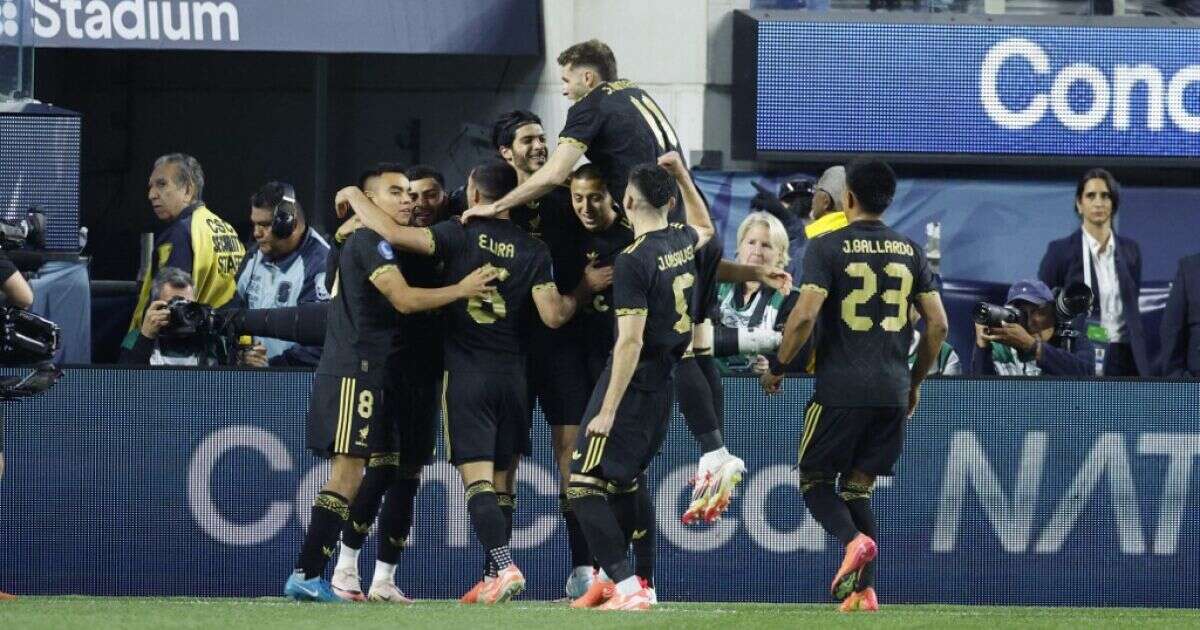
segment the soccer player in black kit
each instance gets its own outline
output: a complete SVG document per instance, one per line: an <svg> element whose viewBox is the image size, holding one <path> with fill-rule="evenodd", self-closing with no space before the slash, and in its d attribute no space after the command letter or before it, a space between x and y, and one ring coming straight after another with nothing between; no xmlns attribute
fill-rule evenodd
<svg viewBox="0 0 1200 630"><path fill-rule="evenodd" d="M917 408L921 384L937 356L947 331L946 315L922 248L881 222L881 216L893 199L896 183L894 172L882 161L858 160L847 165L847 187L842 199L850 225L813 239L806 250L798 302L788 319L778 354L780 364L791 362L818 322L821 328L816 350L816 378L814 396L807 406L798 459L802 490L807 508L823 527L846 546L845 557L830 586L831 594L842 602L843 612L878 610L878 604L873 585L878 534L870 499L876 476L890 476L902 449L905 424ZM926 319L926 331L919 342L917 360L910 370L906 359L913 331L908 315L911 304ZM779 391L783 375L775 364L760 380L768 395Z"/></svg>
<svg viewBox="0 0 1200 630"><path fill-rule="evenodd" d="M571 319L580 303L592 294L588 284L582 280L572 295L560 294L552 278L550 254L545 244L525 233L505 215L465 225L450 220L425 229L400 226L386 220L386 216L358 188L347 188L338 193L338 205L349 204L365 224L377 229L391 243L409 252L437 257L446 264L446 279L452 282L480 264L498 269L497 284L491 295L456 303L448 309L442 399L445 438L448 458L458 468L464 483L471 523L491 562L489 575L471 590L469 601L493 604L506 602L524 589L524 577L513 562L508 541L510 526L496 496L512 492L509 468L528 439L526 382L524 377L528 348L527 338L522 333L525 318L535 311L545 325L556 329ZM487 203L504 195L516 185L516 174L510 165L496 160L473 168L468 180L467 197L472 204Z"/></svg>
<svg viewBox="0 0 1200 630"><path fill-rule="evenodd" d="M307 446L318 456L332 459L329 477L314 501L311 520L302 545L295 570L285 583L284 595L294 600L327 602L342 601L322 575L363 477L365 461L371 454L390 450L393 444L391 424L384 392L388 381L387 362L393 351L399 314L439 308L460 299L478 299L492 293L489 283L500 277L498 270L484 266L456 277L457 284L437 289L420 289L409 286L397 264L396 252L374 231L358 228L346 241L339 254L328 309L324 350L313 381L306 433ZM381 214L387 222L395 226L395 215Z"/></svg>
<svg viewBox="0 0 1200 630"><path fill-rule="evenodd" d="M615 260L612 308L618 323L617 337L609 363L597 384L585 414L586 430L580 433L573 459L569 496L595 558L611 582L600 610L645 610L652 606L652 595L638 580L626 557L628 521L636 517L637 507L633 494L628 491L657 454L665 438L671 411L673 369L690 342L692 329L692 292L696 278L695 251L713 237L714 230L705 206L677 154L670 154L663 162L673 172L683 171L687 182L682 192L690 225L669 224L667 216L675 201L677 186L671 174L653 162L631 170L623 204L635 231L635 240ZM586 608L599 602L585 596L571 605Z"/></svg>

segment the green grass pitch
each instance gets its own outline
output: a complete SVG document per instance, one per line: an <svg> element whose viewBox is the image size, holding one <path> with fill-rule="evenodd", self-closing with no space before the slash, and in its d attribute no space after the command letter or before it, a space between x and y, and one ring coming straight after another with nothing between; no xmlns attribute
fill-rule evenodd
<svg viewBox="0 0 1200 630"><path fill-rule="evenodd" d="M289 603L281 598L237 599L137 598L64 596L60 597L23 597L13 602L0 602L0 627L18 629L125 629L246 628L252 630L443 628L539 630L626 628L814 628L939 628L995 630L999 628L1060 628L1066 630L1109 628L1200 628L1200 610L1128 609L914 605L885 605L880 613L842 615L830 604L665 603L653 611L638 613L607 613L571 610L561 603L518 601L498 607L464 606L448 601L424 601L408 607L383 604L326 605Z"/></svg>

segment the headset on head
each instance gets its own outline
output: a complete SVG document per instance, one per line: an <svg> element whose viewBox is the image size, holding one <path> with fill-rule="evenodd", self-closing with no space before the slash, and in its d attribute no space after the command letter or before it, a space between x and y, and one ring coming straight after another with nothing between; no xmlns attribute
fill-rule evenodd
<svg viewBox="0 0 1200 630"><path fill-rule="evenodd" d="M281 192L281 197L279 202L274 205L273 216L270 231L276 237L282 239L290 238L295 230L297 221L296 208L296 194L292 186L284 182L278 182Z"/></svg>

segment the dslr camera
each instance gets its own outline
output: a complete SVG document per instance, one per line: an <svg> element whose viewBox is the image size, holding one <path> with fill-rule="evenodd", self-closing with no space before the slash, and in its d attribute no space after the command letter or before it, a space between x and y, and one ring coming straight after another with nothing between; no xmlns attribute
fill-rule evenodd
<svg viewBox="0 0 1200 630"><path fill-rule="evenodd" d="M167 303L168 321L159 334L169 338L186 338L201 334L213 332L217 326L212 308L207 305L188 300L182 297L174 297Z"/></svg>
<svg viewBox="0 0 1200 630"><path fill-rule="evenodd" d="M0 219L0 249L7 250L16 250L28 244L34 248L40 250L45 248L46 217L37 206L32 206L26 217L15 221Z"/></svg>
<svg viewBox="0 0 1200 630"><path fill-rule="evenodd" d="M1065 287L1053 289L1055 310L1055 335L1066 339L1069 348L1078 333L1071 327L1071 322L1079 316L1091 310L1094 298L1092 290L1085 283L1075 282ZM1028 321L1021 309L1008 305L997 305L985 302L978 302L973 312L973 320L978 324L988 327L998 327L1006 323L1017 324L1027 328Z"/></svg>

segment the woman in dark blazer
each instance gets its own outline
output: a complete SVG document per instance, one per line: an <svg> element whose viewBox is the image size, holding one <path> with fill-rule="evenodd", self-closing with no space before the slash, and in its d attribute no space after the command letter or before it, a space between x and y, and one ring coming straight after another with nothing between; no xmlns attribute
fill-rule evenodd
<svg viewBox="0 0 1200 630"><path fill-rule="evenodd" d="M1087 282L1096 296L1091 319L1101 325L1100 334L1108 337L1108 345L1096 344L1105 349L1103 371L1105 376L1133 376L1153 374L1153 365L1147 353L1145 337L1138 301L1141 285L1141 254L1137 242L1113 233L1113 219L1119 207L1120 193L1119 185L1110 173L1103 169L1091 169L1078 181L1075 199L1075 210L1081 219L1081 228L1068 236L1050 243L1040 265L1038 278L1051 287L1063 287L1073 282Z"/></svg>

